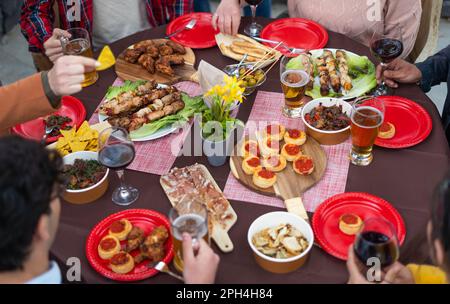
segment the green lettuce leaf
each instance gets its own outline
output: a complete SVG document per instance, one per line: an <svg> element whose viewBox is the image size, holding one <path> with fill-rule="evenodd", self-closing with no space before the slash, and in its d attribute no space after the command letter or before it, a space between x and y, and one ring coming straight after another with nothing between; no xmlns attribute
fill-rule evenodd
<svg viewBox="0 0 450 304"><path fill-rule="evenodd" d="M139 86L145 83L147 81L141 80L133 82L128 80L126 81L125 81L123 85L119 86L113 86L109 87L106 93L106 99L110 100L122 93L135 90Z"/></svg>

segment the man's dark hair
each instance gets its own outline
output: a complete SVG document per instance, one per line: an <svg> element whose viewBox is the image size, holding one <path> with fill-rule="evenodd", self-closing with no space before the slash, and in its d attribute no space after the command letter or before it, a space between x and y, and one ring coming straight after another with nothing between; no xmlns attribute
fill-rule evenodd
<svg viewBox="0 0 450 304"><path fill-rule="evenodd" d="M51 214L50 203L55 190L59 184L62 161L61 157L55 152L48 150L39 143L17 137L12 136L0 138L0 271L12 271L23 269L23 264L27 260L35 231L39 220L43 214Z"/></svg>
<svg viewBox="0 0 450 304"><path fill-rule="evenodd" d="M433 204L432 215L432 238L440 240L443 246L445 257L444 263L447 269L445 269L447 273L450 273L450 174L444 181L440 183L435 192L435 196Z"/></svg>

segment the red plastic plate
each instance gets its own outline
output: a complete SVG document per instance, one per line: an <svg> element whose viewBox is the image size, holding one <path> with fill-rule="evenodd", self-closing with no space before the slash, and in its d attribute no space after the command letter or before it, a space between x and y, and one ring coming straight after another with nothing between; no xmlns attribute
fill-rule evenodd
<svg viewBox="0 0 450 304"><path fill-rule="evenodd" d="M329 38L328 34L324 27L317 23L311 20L299 18L285 18L283 19L279 19L269 24L262 30L261 35L262 38L281 42L282 41L290 47L304 49L308 50L321 49L326 46ZM279 48L279 51L286 53L285 48ZM274 47L275 45L267 43L263 43L270 47Z"/></svg>
<svg viewBox="0 0 450 304"><path fill-rule="evenodd" d="M68 117L72 119L72 123L67 124L72 126L76 125L77 128L82 124L86 117L86 110L84 106L80 100L74 97L70 96L63 96L60 109L53 113L59 115ZM27 139L40 140L42 139L45 133L45 128L44 121L45 117L41 117L31 121L17 125L12 128L13 133L17 134ZM46 142L49 143L55 142L61 135L54 137L48 137Z"/></svg>
<svg viewBox="0 0 450 304"><path fill-rule="evenodd" d="M194 28L190 30L185 30L174 36L170 38L186 47L195 48L208 48L216 45L215 35L219 32L212 27L212 14L208 13L191 13L179 17L172 21L168 26L166 30L166 34L168 35L184 27L189 23L191 19L196 19L197 22Z"/></svg>
<svg viewBox="0 0 450 304"><path fill-rule="evenodd" d="M385 121L394 124L396 131L395 136L391 139L383 139L377 138L375 144L378 146L387 148L398 149L414 146L422 142L428 137L432 130L432 121L430 116L425 109L413 101L399 96L383 96L379 98L385 102Z"/></svg>
<svg viewBox="0 0 450 304"><path fill-rule="evenodd" d="M91 266L100 274L110 279L118 281L134 281L143 280L155 275L159 272L152 268L146 266L152 261L146 260L136 265L134 269L129 273L125 274L119 274L112 271L109 266L109 261L101 259L98 254L98 245L101 239L108 234L108 230L113 222L125 218L129 220L133 226L137 226L144 230L146 236L157 226L164 225L170 233L170 224L167 218L163 215L155 211L143 209L131 209L110 215L95 226L89 235L86 244L86 256ZM174 255L174 252L171 235L166 242L166 255L163 260L166 264L170 263ZM129 253L134 257L139 253L137 249ZM126 241L121 241L122 249Z"/></svg>
<svg viewBox="0 0 450 304"><path fill-rule="evenodd" d="M332 197L323 202L316 210L313 217L312 225L316 240L319 244L326 252L335 257L343 260L347 260L348 249L354 242L356 236L349 236L340 231L339 226L339 219L343 214L350 213L358 215L363 221L372 217L382 217L393 224L397 231L397 236L400 246L404 242L406 234L406 229L403 219L395 208L385 200L367 193L344 193Z"/></svg>

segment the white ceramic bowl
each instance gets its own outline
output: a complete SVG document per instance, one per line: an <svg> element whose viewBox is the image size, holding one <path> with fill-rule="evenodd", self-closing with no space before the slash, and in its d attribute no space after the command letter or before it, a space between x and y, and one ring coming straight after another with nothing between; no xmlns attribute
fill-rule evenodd
<svg viewBox="0 0 450 304"><path fill-rule="evenodd" d="M294 214L280 211L281 212L273 212L265 214L256 219L251 225L248 231L248 242L254 254L256 262L264 269L270 272L277 273L286 273L294 271L300 267L305 263L314 243L314 235L310 224L300 217ZM297 256L285 259L280 259L269 257L258 251L252 242L252 239L255 234L267 228L272 228L281 224L290 224L301 232L307 240L309 244L308 248L304 252Z"/></svg>
<svg viewBox="0 0 450 304"><path fill-rule="evenodd" d="M322 106L329 107L335 105L342 105L343 111L350 118L351 116L352 108L351 104L342 99L332 98L325 97L313 100L309 102L304 106L302 110L301 117L306 128L306 133L313 138L323 145L336 145L341 143L345 141L349 138L350 134L350 125L347 127L340 130L334 131L330 131L320 130L315 128L306 122L305 115L309 113L322 102Z"/></svg>
<svg viewBox="0 0 450 304"><path fill-rule="evenodd" d="M109 170L108 168L103 178L97 183L87 188L78 190L70 190L66 189L62 197L67 201L76 204L83 204L92 202L100 198L106 191L108 187L108 180ZM68 164L71 165L75 162L76 159L91 160L98 160L98 152L86 151L81 151L73 153L64 156L63 161L64 165Z"/></svg>

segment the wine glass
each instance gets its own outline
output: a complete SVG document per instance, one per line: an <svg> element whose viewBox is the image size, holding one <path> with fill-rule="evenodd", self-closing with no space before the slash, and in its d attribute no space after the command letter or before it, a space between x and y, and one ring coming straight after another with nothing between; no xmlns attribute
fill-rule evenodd
<svg viewBox="0 0 450 304"><path fill-rule="evenodd" d="M182 234L186 233L190 234L192 238L192 244L194 252L198 251L199 239L202 238L209 244L208 221L208 212L205 205L200 199L192 194L188 194L170 210L169 215L171 226L175 255L174 254L173 264L178 271L182 273L184 267L183 258Z"/></svg>
<svg viewBox="0 0 450 304"><path fill-rule="evenodd" d="M378 259L382 268L388 267L396 262L399 257L399 248L396 229L394 227L390 222L380 217L374 217L366 220L361 231L357 235L354 245L354 250L357 257L364 265L368 266L368 260L372 258Z"/></svg>
<svg viewBox="0 0 450 304"><path fill-rule="evenodd" d="M370 44L372 53L381 62L382 72L388 69L389 63L400 57L404 49L402 39L402 34L401 27L397 24L380 24L377 29L373 34ZM382 96L388 94L388 89L383 78L382 83L377 88L374 94L376 96ZM389 34L385 34L385 27L390 29Z"/></svg>
<svg viewBox="0 0 450 304"><path fill-rule="evenodd" d="M131 204L137 200L139 196L139 192L136 188L126 185L124 181L124 169L130 164L131 164L135 157L135 148L127 130L119 127L113 127L103 130L99 135L99 154L98 159L101 164L113 170L115 170L120 180L120 186L113 192L112 201L116 204L122 206L126 206Z"/></svg>
<svg viewBox="0 0 450 304"><path fill-rule="evenodd" d="M246 34L252 37L257 37L259 36L262 29L262 26L256 22L256 14L257 6L264 0L245 0L250 6L251 7L252 15L252 23L245 28L244 31Z"/></svg>

